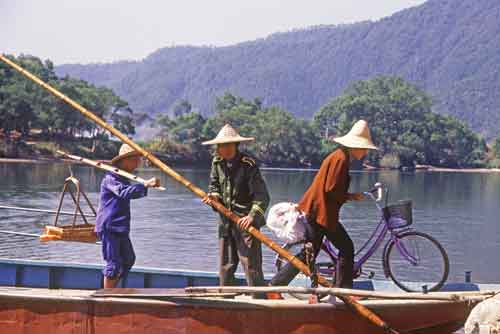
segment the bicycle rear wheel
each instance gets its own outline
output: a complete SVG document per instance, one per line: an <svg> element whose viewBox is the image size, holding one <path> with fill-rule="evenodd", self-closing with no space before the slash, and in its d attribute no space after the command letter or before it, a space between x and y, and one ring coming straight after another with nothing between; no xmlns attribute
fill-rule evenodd
<svg viewBox="0 0 500 334"><path fill-rule="evenodd" d="M391 242L387 250L384 260L389 276L397 286L406 291L411 292L415 292L422 291L426 285L428 291L438 291L444 284L448 278L449 270L449 260L446 252L439 242L429 235L415 231L410 231L399 234L397 242Z"/></svg>

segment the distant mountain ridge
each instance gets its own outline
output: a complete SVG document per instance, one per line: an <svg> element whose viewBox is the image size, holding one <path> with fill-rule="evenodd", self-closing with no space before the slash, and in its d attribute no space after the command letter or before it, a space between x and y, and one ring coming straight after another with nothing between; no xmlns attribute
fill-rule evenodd
<svg viewBox="0 0 500 334"><path fill-rule="evenodd" d="M213 113L216 97L228 91L248 99L260 96L265 105L278 105L301 117L309 117L332 98L341 94L351 82L381 75L397 75L415 83L434 97L436 111L453 115L469 123L472 128L490 138L500 134L500 0L430 0L420 6L404 10L378 21L336 26L320 26L302 30L273 34L266 38L226 47L201 47L181 46L160 49L141 61L126 61L107 64L73 65L60 65L55 69L59 75L69 75L112 88L117 94L128 101L135 110L152 114L168 111L180 100L187 99L203 114Z"/></svg>

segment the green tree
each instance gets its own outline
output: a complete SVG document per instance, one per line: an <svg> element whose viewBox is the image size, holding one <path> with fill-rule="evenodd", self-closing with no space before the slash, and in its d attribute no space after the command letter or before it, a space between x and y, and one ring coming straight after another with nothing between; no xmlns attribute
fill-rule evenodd
<svg viewBox="0 0 500 334"><path fill-rule="evenodd" d="M318 143L320 139L315 133L309 121L296 119L292 114L276 107L271 107L258 112L255 119L255 126L252 135L256 137L257 141L251 147L254 154L262 161L269 164L282 165L294 165L298 166L318 163L321 157Z"/></svg>
<svg viewBox="0 0 500 334"><path fill-rule="evenodd" d="M314 117L314 126L325 141L330 137L337 136L347 133L355 121L362 119L366 120L370 125L372 136L380 151L372 152L368 159L371 163L378 164L385 154L391 157L397 156L402 166L412 166L417 163L452 166L469 166L475 164L484 155L484 148L481 141L466 125L451 117L436 114L431 111L432 104L430 99L422 90L400 78L392 77L379 77L374 79L354 83L345 93L323 107Z"/></svg>
<svg viewBox="0 0 500 334"><path fill-rule="evenodd" d="M192 106L187 99L182 99L182 100L176 103L172 109L173 109L173 112L172 113L174 117L179 117L192 111Z"/></svg>
<svg viewBox="0 0 500 334"><path fill-rule="evenodd" d="M37 85L27 80L15 71L2 63L0 66L0 127L8 131L15 130L20 132L25 135L28 133L31 127L37 124L37 114L40 110L41 102L44 96ZM46 81L50 81L55 78L52 63L48 61L44 64L36 57L20 55L17 59L11 56L7 57Z"/></svg>
<svg viewBox="0 0 500 334"><path fill-rule="evenodd" d="M6 65L0 63L0 127L7 131L16 130L27 136L32 129L40 129L45 136L89 136L94 137L103 131L87 120L65 103L53 97L37 85L23 77ZM35 57L22 55L16 58L9 55L9 58L36 75L99 116L111 121L121 130L127 134L134 134L135 132L132 116L132 110L126 102L118 97L110 90L106 88L99 88L84 81L68 77L58 78L55 74L52 62L48 60L44 62Z"/></svg>
<svg viewBox="0 0 500 334"><path fill-rule="evenodd" d="M500 137L498 137L494 139L492 146L492 152L494 156L494 158L500 159Z"/></svg>
<svg viewBox="0 0 500 334"><path fill-rule="evenodd" d="M246 143L242 149L251 154L265 164L286 166L288 165L301 166L319 163L321 157L319 139L310 121L296 119L291 113L276 107L263 108L260 99L248 100L228 93L216 99L216 106L217 112L211 117L207 119L194 112L184 113L177 117L172 118L165 114L158 116L156 123L160 128L160 138L152 141L150 148L162 151L169 156L181 154L188 155L199 159L209 159L209 148L200 145L202 141L211 138L216 135L223 126L228 123L237 128L242 135L256 137L256 142ZM183 160L190 160L185 157Z"/></svg>
<svg viewBox="0 0 500 334"><path fill-rule="evenodd" d="M235 96L229 93L225 93L222 97L216 97L216 110L215 115L207 120L203 129L203 137L208 138L215 136L224 125L228 123L235 127L241 132L245 134L253 133L255 127L256 117L257 113L262 110L262 104L258 98L252 101L246 100L240 97Z"/></svg>
<svg viewBox="0 0 500 334"><path fill-rule="evenodd" d="M216 114L207 120L203 129L203 137L208 138L215 136L222 126L228 123L237 128L240 133L246 136L256 137L256 142L246 144L244 149L261 161L267 164L278 165L290 165L301 166L316 163L320 160L320 147L318 143L320 139L315 132L309 121L296 119L292 114L282 109L275 107L264 108L260 99L246 100L228 93L216 99Z"/></svg>
<svg viewBox="0 0 500 334"><path fill-rule="evenodd" d="M205 125L206 119L198 113L192 112L179 114L179 117L171 118L167 115L161 115L158 117L156 122L161 129L159 134L160 140L156 140L155 146L155 150L168 149L172 151L163 153L172 153L173 150L177 153L183 150L185 155L189 155L189 158L185 157L181 160L199 160L208 158L208 153L207 148L201 145L203 138L202 132Z"/></svg>

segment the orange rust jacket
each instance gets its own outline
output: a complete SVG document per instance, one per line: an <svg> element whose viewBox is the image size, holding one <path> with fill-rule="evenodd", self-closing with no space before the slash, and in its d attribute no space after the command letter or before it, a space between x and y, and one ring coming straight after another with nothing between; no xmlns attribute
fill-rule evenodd
<svg viewBox="0 0 500 334"><path fill-rule="evenodd" d="M342 205L347 201L347 197L350 181L349 171L350 161L349 154L346 149L340 148L330 154L323 162L312 183L302 198L299 203L299 209L305 213L310 221L313 221L332 231L336 228L339 218L339 212Z"/></svg>

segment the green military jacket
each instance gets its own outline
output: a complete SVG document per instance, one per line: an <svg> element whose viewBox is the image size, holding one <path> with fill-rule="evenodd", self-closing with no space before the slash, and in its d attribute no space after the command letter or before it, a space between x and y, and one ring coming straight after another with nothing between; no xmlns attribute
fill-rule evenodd
<svg viewBox="0 0 500 334"><path fill-rule="evenodd" d="M208 189L208 194L217 197L222 204L241 217L249 215L254 219L253 226L258 227L265 225L265 219L264 214L269 204L270 198L266 185L261 175L258 167L254 159L247 154L238 152L237 156L229 163L217 156L213 158ZM225 235L232 223L226 217L221 215L221 220L219 228L219 236Z"/></svg>

